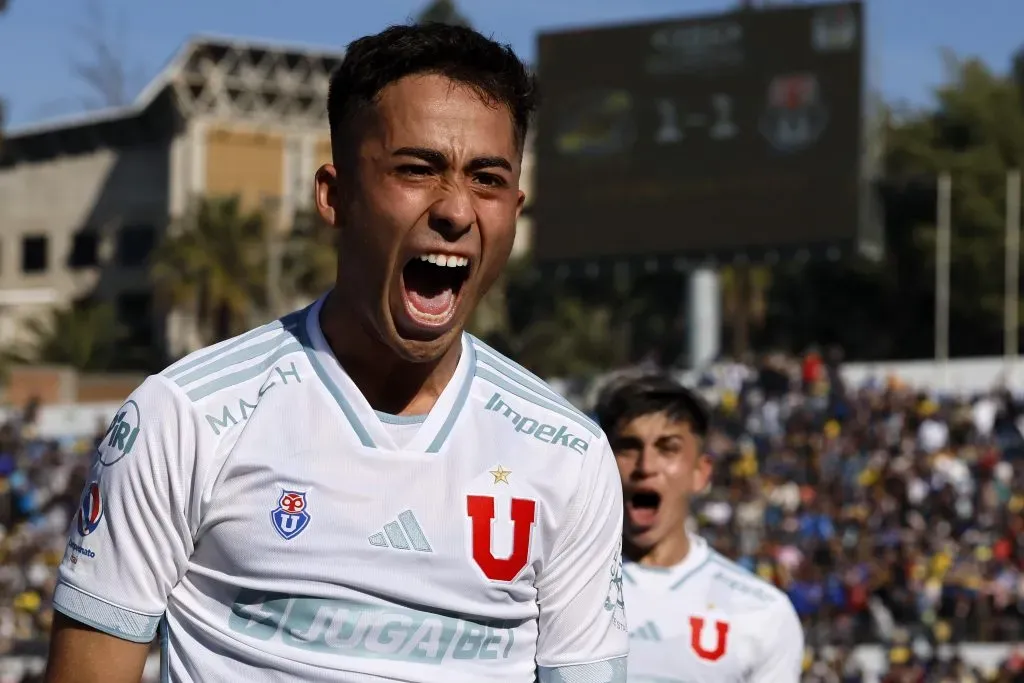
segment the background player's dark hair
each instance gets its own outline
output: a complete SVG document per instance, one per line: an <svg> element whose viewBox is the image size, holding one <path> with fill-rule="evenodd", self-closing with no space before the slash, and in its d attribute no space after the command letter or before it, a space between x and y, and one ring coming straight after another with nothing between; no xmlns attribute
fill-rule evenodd
<svg viewBox="0 0 1024 683"><path fill-rule="evenodd" d="M688 423L696 435L705 437L709 427L710 413L703 400L696 394L668 375L656 373L634 377L626 377L610 383L600 393L595 410L600 427L610 436L626 423L643 415L665 413L671 420Z"/></svg>
<svg viewBox="0 0 1024 683"><path fill-rule="evenodd" d="M519 152L523 149L531 117L537 106L537 93L535 79L509 46L500 44L468 28L436 23L392 26L377 34L357 39L349 45L343 60L331 77L328 99L328 114L336 163L357 132L359 115L374 104L382 89L404 77L415 74L435 73L473 87L489 102L507 107L512 117Z"/></svg>

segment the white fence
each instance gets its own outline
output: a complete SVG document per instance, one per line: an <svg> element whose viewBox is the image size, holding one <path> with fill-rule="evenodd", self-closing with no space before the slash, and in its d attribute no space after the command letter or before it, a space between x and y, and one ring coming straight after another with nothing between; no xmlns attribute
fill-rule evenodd
<svg viewBox="0 0 1024 683"><path fill-rule="evenodd" d="M36 423L37 434L43 439L69 439L88 438L94 436L98 430L102 432L107 427L121 403L105 403L73 404L58 404L40 408ZM18 413L14 408L0 408L0 424Z"/></svg>
<svg viewBox="0 0 1024 683"><path fill-rule="evenodd" d="M1001 357L979 357L953 360L943 363L932 360L910 361L890 361L866 363L848 363L843 366L842 375L853 387L871 379L883 381L891 374L912 387L949 393L971 393L982 392L1005 385L1016 393L1024 391L1024 360L1008 360Z"/></svg>

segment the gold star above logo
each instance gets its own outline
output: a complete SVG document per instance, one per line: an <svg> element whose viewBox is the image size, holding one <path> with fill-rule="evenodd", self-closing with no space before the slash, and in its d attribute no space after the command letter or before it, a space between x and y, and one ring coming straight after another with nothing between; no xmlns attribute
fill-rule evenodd
<svg viewBox="0 0 1024 683"><path fill-rule="evenodd" d="M512 471L504 469L501 465L498 465L497 469L489 472L494 478L494 484L502 482L508 484L510 483L508 478Z"/></svg>

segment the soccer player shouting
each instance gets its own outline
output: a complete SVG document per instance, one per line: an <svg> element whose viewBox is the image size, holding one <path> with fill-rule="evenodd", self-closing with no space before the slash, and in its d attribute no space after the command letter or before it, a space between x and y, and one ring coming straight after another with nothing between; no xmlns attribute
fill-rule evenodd
<svg viewBox="0 0 1024 683"><path fill-rule="evenodd" d="M507 262L524 196L519 187L523 146L535 98L533 81L512 51L468 29L429 25L395 27L354 42L331 82L328 102L334 161L316 173L316 203L322 217L336 228L340 255L336 286L307 309L191 355L144 382L116 415L98 452L64 558L54 599L57 611L47 676L49 683L137 683L158 628L162 639L164 681L215 683L338 682L499 683L623 683L628 642L621 604L609 598L619 584L622 504L613 455L600 429L535 377L462 331L467 319Z"/></svg>
<svg viewBox="0 0 1024 683"><path fill-rule="evenodd" d="M597 406L598 418L612 445L621 477L625 500L623 590L628 610L630 636L629 683L796 683L800 678L803 655L803 633L795 611L784 594L709 548L703 539L686 531L691 497L706 487L713 467L703 449L709 421L708 412L699 398L668 376L650 375L611 384L603 391Z"/></svg>

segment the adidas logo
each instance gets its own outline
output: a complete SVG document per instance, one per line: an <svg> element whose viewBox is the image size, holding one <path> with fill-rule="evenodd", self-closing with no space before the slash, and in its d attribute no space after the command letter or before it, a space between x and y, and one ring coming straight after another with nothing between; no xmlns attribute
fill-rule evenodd
<svg viewBox="0 0 1024 683"><path fill-rule="evenodd" d="M660 641L662 640L660 632L654 622L649 621L644 624L630 633L630 638L642 640L655 641Z"/></svg>
<svg viewBox="0 0 1024 683"><path fill-rule="evenodd" d="M383 530L369 536L368 540L371 545L378 547L389 547L400 550L414 550L422 552L432 552L432 549L412 510L406 510L398 515L397 520L385 524Z"/></svg>

